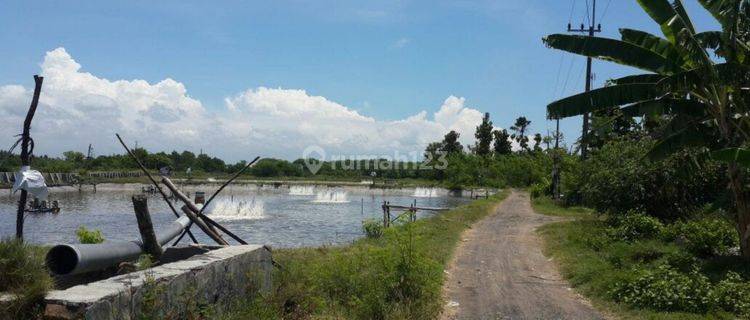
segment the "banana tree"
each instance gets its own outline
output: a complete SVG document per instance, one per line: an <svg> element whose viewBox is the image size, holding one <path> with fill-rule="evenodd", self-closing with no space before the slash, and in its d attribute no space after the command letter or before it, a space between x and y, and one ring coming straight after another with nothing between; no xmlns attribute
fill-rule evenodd
<svg viewBox="0 0 750 320"><path fill-rule="evenodd" d="M733 209L743 257L750 258L750 193L745 186L747 169L750 165L750 146L750 111L747 104L750 100L750 0L697 0L721 25L720 31L697 32L687 13L681 0L636 0L640 5L660 27L663 37L637 30L621 29L621 40L604 38L557 34L547 36L543 40L548 47L640 69L644 73L611 80L607 86L552 102L547 108L548 118L558 119L611 108L620 108L622 114L632 116L649 116L658 115L669 120L663 129L665 134L649 153L650 158L657 160L686 147L698 147L711 152L715 159L727 162L729 186L733 199Z"/></svg>

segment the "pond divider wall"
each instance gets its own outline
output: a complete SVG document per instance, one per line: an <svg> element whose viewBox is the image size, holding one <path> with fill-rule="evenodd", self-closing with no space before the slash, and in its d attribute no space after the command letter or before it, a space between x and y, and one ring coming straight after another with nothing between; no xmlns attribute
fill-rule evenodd
<svg viewBox="0 0 750 320"><path fill-rule="evenodd" d="M204 310L221 313L236 299L257 293L270 291L271 285L272 258L270 250L266 247L258 245L240 245L224 247L191 257L187 259L82 285L75 286L64 290L50 291L45 300L45 319L127 319L162 318L185 319L189 314Z"/></svg>

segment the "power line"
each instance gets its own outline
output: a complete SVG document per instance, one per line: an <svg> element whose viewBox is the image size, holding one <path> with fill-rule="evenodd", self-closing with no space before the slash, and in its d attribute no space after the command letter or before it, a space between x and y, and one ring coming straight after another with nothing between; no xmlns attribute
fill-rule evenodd
<svg viewBox="0 0 750 320"><path fill-rule="evenodd" d="M576 0L573 0L572 3L571 10L569 16L568 23L571 23L572 21L573 14L575 10L576 2Z"/></svg>
<svg viewBox="0 0 750 320"><path fill-rule="evenodd" d="M611 3L611 0L608 0L607 4L606 5L602 15L599 20L601 24L602 21L603 23L604 18L606 15L608 11L608 9Z"/></svg>
<svg viewBox="0 0 750 320"><path fill-rule="evenodd" d="M561 53L559 65L557 69L557 73L554 86L550 100L556 100L557 90L559 86L560 78L560 76L562 69L564 58L565 57L564 53Z"/></svg>
<svg viewBox="0 0 750 320"><path fill-rule="evenodd" d="M586 0L586 15L585 13L586 23L590 25L591 25L591 18L589 14L589 8L590 10L589 2L590 1Z"/></svg>

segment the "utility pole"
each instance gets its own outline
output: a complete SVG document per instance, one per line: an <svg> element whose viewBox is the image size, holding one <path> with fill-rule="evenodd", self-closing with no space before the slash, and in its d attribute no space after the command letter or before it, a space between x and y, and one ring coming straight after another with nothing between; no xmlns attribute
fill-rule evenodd
<svg viewBox="0 0 750 320"><path fill-rule="evenodd" d="M593 37L597 33L602 32L601 25L602 24L596 25L596 0L593 0L592 12L590 21L590 25L586 29L582 23L579 29L572 29L570 22L568 25L568 32L588 33L588 37ZM584 113L580 146L582 159L587 159L587 136L589 132L589 113ZM585 91L587 92L591 90L592 71L592 58L588 56L587 61L586 84Z"/></svg>

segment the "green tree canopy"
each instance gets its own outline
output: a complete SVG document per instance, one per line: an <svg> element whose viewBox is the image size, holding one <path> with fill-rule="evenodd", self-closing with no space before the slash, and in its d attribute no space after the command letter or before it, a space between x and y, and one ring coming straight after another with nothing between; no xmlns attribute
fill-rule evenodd
<svg viewBox="0 0 750 320"><path fill-rule="evenodd" d="M475 137L477 140L473 149L474 153L481 156L486 156L490 154L493 137L492 130L493 132L493 125L489 113L485 113L482 122L476 128Z"/></svg>

